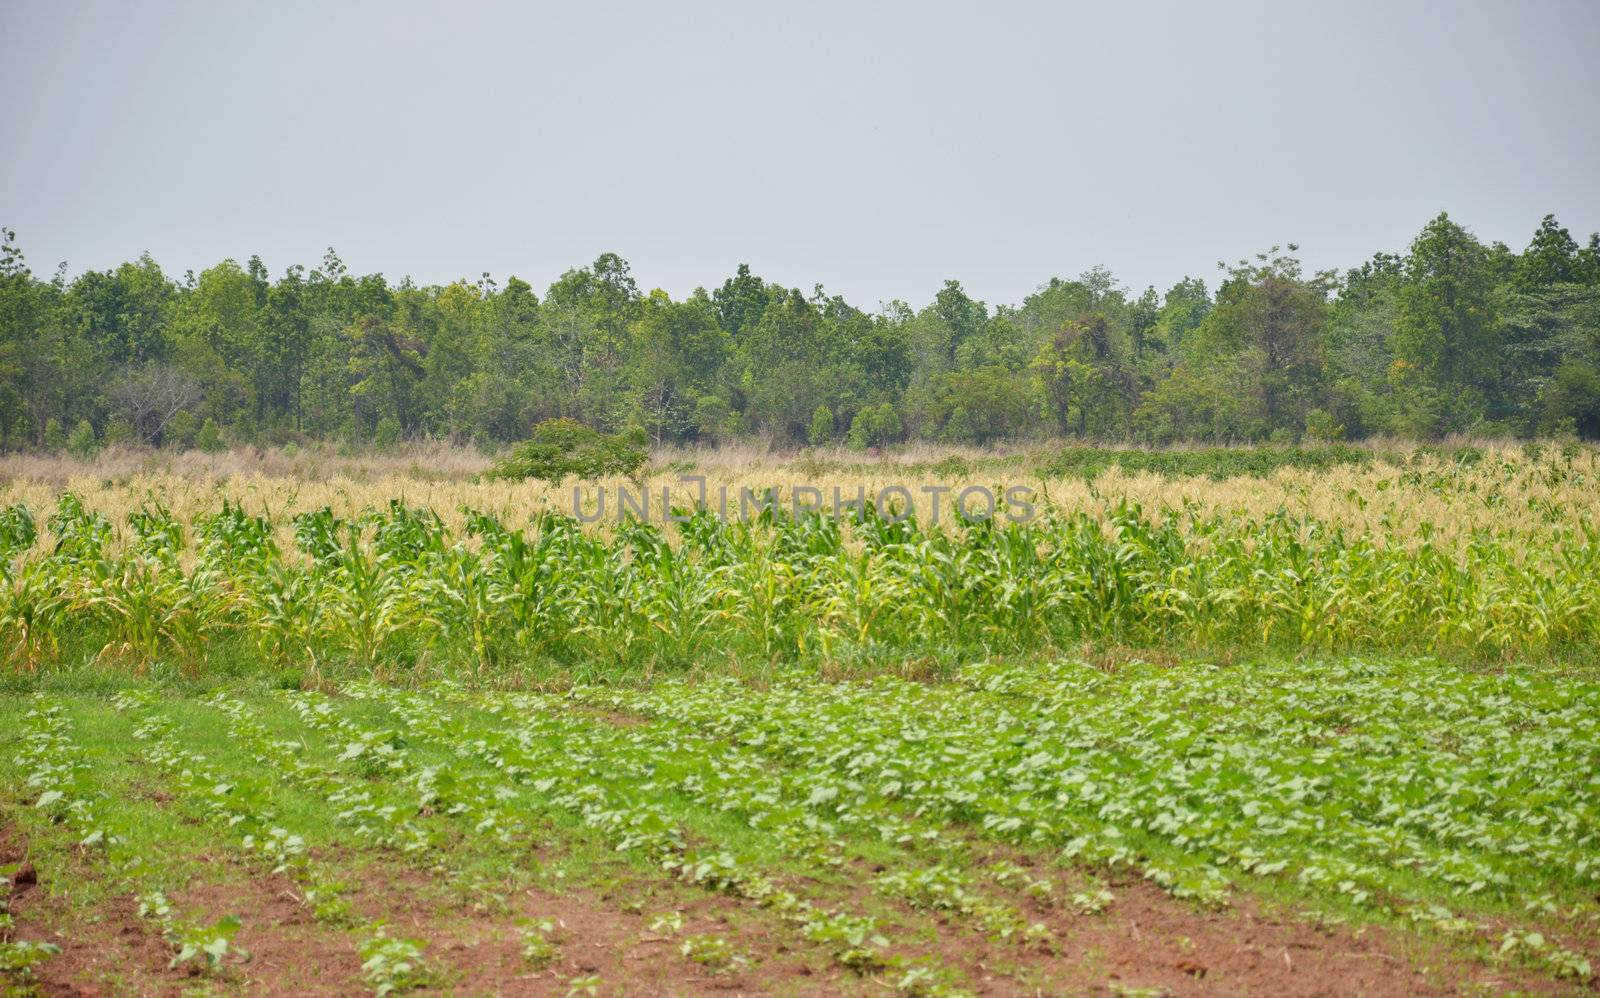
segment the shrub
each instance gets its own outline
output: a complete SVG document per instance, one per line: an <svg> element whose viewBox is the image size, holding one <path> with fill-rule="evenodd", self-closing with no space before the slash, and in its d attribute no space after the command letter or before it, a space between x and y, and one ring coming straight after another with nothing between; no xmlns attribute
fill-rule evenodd
<svg viewBox="0 0 1600 998"><path fill-rule="evenodd" d="M51 417L46 424L44 434L44 443L47 448L53 451L61 451L66 449L68 442L67 434L58 419Z"/></svg>
<svg viewBox="0 0 1600 998"><path fill-rule="evenodd" d="M694 421L696 432L701 438L720 443L730 440L737 435L740 429L738 413L733 411L725 400L716 395L705 395L698 399L695 406Z"/></svg>
<svg viewBox="0 0 1600 998"><path fill-rule="evenodd" d="M104 437L105 444L109 446L129 443L134 437L132 426L125 418L118 416L111 419L107 422Z"/></svg>
<svg viewBox="0 0 1600 998"><path fill-rule="evenodd" d="M859 411L852 421L849 433L849 444L858 449L883 446L900 437L902 430L900 418L893 405L888 402L877 406L868 406Z"/></svg>
<svg viewBox="0 0 1600 998"><path fill-rule="evenodd" d="M1330 442L1342 440L1345 434L1345 427L1337 422L1332 414L1322 408L1314 408L1306 413L1306 439L1312 442Z"/></svg>
<svg viewBox="0 0 1600 998"><path fill-rule="evenodd" d="M193 449L201 425L197 417L187 411L177 413L168 422L161 435L163 443L178 449Z"/></svg>
<svg viewBox="0 0 1600 998"><path fill-rule="evenodd" d="M200 450L210 453L214 453L224 450L226 446L219 427L214 418L207 417L195 437L195 444Z"/></svg>
<svg viewBox="0 0 1600 998"><path fill-rule="evenodd" d="M80 420L68 438L66 444L67 450L75 456L86 459L93 456L97 451L99 446L92 425L86 420Z"/></svg>
<svg viewBox="0 0 1600 998"><path fill-rule="evenodd" d="M490 473L490 477L512 479L535 479L556 484L570 475L587 480L609 475L635 476L646 461L646 437L642 430L633 428L621 434L607 434L571 419L562 418L543 422L535 427L529 440L516 445L509 457L495 465Z"/></svg>
<svg viewBox="0 0 1600 998"><path fill-rule="evenodd" d="M378 422L374 432L373 445L379 449L388 449L393 447L399 442L401 435L401 428L397 420L390 416L386 416Z"/></svg>
<svg viewBox="0 0 1600 998"><path fill-rule="evenodd" d="M810 443L818 446L832 442L834 435L834 416L830 408L825 405L820 405L813 411L808 429L808 438Z"/></svg>
<svg viewBox="0 0 1600 998"><path fill-rule="evenodd" d="M957 406L951 413L945 425L943 436L948 441L954 443L970 444L977 441L977 432L967 407Z"/></svg>

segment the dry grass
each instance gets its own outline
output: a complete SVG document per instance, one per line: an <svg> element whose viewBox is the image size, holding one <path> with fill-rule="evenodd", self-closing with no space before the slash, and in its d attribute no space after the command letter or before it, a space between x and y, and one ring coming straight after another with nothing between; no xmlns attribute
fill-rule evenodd
<svg viewBox="0 0 1600 998"><path fill-rule="evenodd" d="M420 481L462 481L486 471L494 458L476 449L438 441L412 442L382 453L352 451L328 445L302 447L246 448L213 453L118 446L106 448L90 460L59 453L17 453L0 456L0 483L41 483L63 488L85 479L128 481L139 479L180 479L203 483L245 478L320 480L336 479L359 482L404 478Z"/></svg>
<svg viewBox="0 0 1600 998"><path fill-rule="evenodd" d="M837 487L847 500L863 488L870 497L888 486L904 486L918 498L917 514L928 518L927 488L1026 487L1041 510L1097 512L1120 500L1133 500L1152 513L1190 508L1202 513L1259 517L1281 511L1404 544L1430 532L1437 539L1465 538L1478 530L1534 536L1590 518L1600 506L1600 454L1587 448L1570 457L1533 460L1521 446L1487 443L1481 461L1468 468L1434 456L1414 456L1403 468L1383 461L1318 470L1284 468L1263 477L1206 478L1106 471L1091 481L1045 477L1039 470L1048 452L1036 446L993 449L912 446L874 457L836 448L771 453L754 444L710 449L667 448L656 451L642 477L652 516L659 516L661 489L669 488L674 503L690 504L697 492L682 476L705 476L713 508L726 488L730 510L737 510L741 491L777 487L784 503L797 485L819 488L828 502ZM545 509L572 513L575 486L476 480L493 458L469 447L420 442L385 454L348 454L330 447L230 451L216 455L112 449L87 462L61 456L10 455L0 459L0 505L22 502L42 514L68 489L116 522L143 503L160 502L185 522L215 511L225 498L271 516L286 528L291 513L326 506L341 516L385 506L392 500L433 509L453 528L460 528L465 508L495 513L510 522L523 522ZM607 521L614 518L619 487L638 493L639 484L617 479L599 483L607 491ZM583 486L588 509L593 509L596 486ZM1384 441L1385 452L1406 452L1404 445Z"/></svg>

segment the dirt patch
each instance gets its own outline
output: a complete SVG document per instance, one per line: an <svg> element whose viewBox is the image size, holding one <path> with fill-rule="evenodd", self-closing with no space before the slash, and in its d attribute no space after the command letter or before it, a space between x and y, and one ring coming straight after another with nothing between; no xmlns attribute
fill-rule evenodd
<svg viewBox="0 0 1600 998"><path fill-rule="evenodd" d="M61 907L40 892L33 892L13 905L18 937L58 945L60 952L35 968L40 992L47 995L80 996L177 993L175 980L163 983L171 953L164 940L138 917L136 903L130 898L118 898L97 910L92 918L65 923L56 909Z"/></svg>
<svg viewBox="0 0 1600 998"><path fill-rule="evenodd" d="M0 868L9 871L4 877L0 877L0 899L8 901L30 890L37 885L37 873L29 860L26 840L10 824L0 828Z"/></svg>
<svg viewBox="0 0 1600 998"><path fill-rule="evenodd" d="M195 918L208 922L230 914L241 918L241 927L232 941L249 955L246 960L229 962L224 975L256 994L285 995L357 994L365 991L360 976L361 961L356 936L315 922L303 901L301 893L287 876L276 875L237 882L196 885L172 897L179 911L195 913Z"/></svg>
<svg viewBox="0 0 1600 998"><path fill-rule="evenodd" d="M1329 924L1292 910L1278 910L1247 894L1235 894L1228 907L1215 911L1176 899L1148 881L1129 875L1094 884L1080 871L1013 847L973 842L974 859L1028 869L1055 885L1049 900L1027 895L1015 879L1006 886L982 879L972 887L990 900L1005 902L1049 929L1050 942L1039 944L988 936L972 919L950 913L915 915L903 902L876 896L880 912L885 902L905 916L903 925L889 927L896 951L961 972L972 989L983 995L1097 994L1322 996L1327 995L1411 996L1500 993L1567 994L1584 990L1523 968L1491 966L1470 960L1447 939L1378 927ZM872 909L874 869L860 864L848 904L854 911ZM1093 892L1107 886L1115 897L1100 913L1083 913L1066 901L1077 891ZM932 921L934 937L918 939L915 926Z"/></svg>
<svg viewBox="0 0 1600 998"><path fill-rule="evenodd" d="M1050 927L1055 943L1048 951L988 940L967 926L942 922L936 953L948 964L962 968L983 994L1117 993L1131 990L1173 995L1394 996L1504 993L1566 994L1573 988L1523 971L1482 966L1447 951L1445 943L1378 929L1316 924L1292 914L1271 913L1250 897L1236 897L1227 910L1204 910L1176 899L1143 880L1129 879L1109 884L1116 898L1101 914L1081 914L1069 907L1045 906L1020 898L1021 910Z"/></svg>
<svg viewBox="0 0 1600 998"><path fill-rule="evenodd" d="M603 891L586 888L558 892L525 886L482 907L448 901L430 876L411 868L370 869L351 900L364 917L389 917L393 934L429 940L428 954L449 973L448 990L461 994L568 995L571 980L598 976L603 995L837 994L839 973L821 953L790 947L769 916L740 901L653 879L624 880ZM680 955L683 938L698 934L714 935L727 941L750 962L720 972L701 967ZM541 966L523 958L522 924L546 920L555 921L556 956ZM651 927L655 918L673 911L682 922L676 931Z"/></svg>
<svg viewBox="0 0 1600 998"><path fill-rule="evenodd" d="M1144 881L1115 883L1116 900L1099 916L1051 912L1046 922L1059 932L1065 954L1079 954L1078 970L1095 965L1100 980L1083 982L1109 987L1116 982L1138 987L1161 987L1175 994L1311 996L1345 994L1409 996L1458 993L1459 987L1428 977L1407 958L1395 952L1380 932L1319 928L1303 922L1265 916L1246 899L1223 911L1205 911L1177 900Z"/></svg>
<svg viewBox="0 0 1600 998"><path fill-rule="evenodd" d="M838 974L820 953L789 949L761 918L736 900L694 892L687 898L648 879L603 894L522 889L490 905L461 904L424 871L376 864L365 869L348 896L359 921L354 929L317 923L295 884L284 875L257 876L194 884L168 895L179 918L203 924L233 914L241 920L231 953L214 979L223 990L273 996L365 994L359 951L373 920L383 919L390 935L425 942L424 957L441 975L440 986L416 993L568 995L572 979L599 977L602 995L838 994ZM20 937L55 942L62 952L39 967L40 992L47 995L179 995L200 982L200 966L170 968L172 949L156 924L139 916L136 899L120 895L86 914L71 912L63 901L37 890L17 912ZM722 972L701 967L680 955L681 939L690 934L711 934L726 939L751 961ZM555 920L556 956L540 967L525 961L520 922ZM683 924L677 932L651 930L653 916L676 910Z"/></svg>
<svg viewBox="0 0 1600 998"><path fill-rule="evenodd" d="M246 875L220 882L197 883L169 895L180 917L205 923L232 913L243 923L233 942L249 956L231 955L218 981L224 989L268 996L362 994L359 948L373 920L384 920L391 935L425 941L425 956L443 975L435 993L568 995L572 980L598 977L602 995L802 995L888 993L894 973L867 982L841 970L768 911L654 876L621 877L605 886L564 890L522 886L475 903L471 893L427 871L378 860L349 873L349 898L359 929L337 928L313 920L300 890L287 876ZM958 970L979 995L1148 993L1178 995L1434 995L1506 991L1562 993L1562 985L1531 974L1465 963L1437 942L1380 929L1317 925L1241 896L1225 911L1206 911L1174 899L1146 881L1130 878L1109 884L1116 897L1104 912L1090 915L986 883L984 893L1007 900L1050 929L1053 943L1045 948L990 938L960 917L908 915L905 926L931 926L931 932L891 931L896 951ZM20 937L55 942L63 951L38 969L43 993L50 995L176 995L196 984L198 969L170 968L172 950L155 924L139 917L133 897L117 897L84 915L50 893L50 870L40 886L24 882L7 885ZM747 962L717 972L684 958L679 946L691 934L724 938ZM543 966L524 959L523 923L553 919L556 954ZM23 867L27 844L11 829L0 830L0 864ZM897 905L871 893L870 876L862 876L851 891L854 910ZM1049 867L1059 895L1071 895L1073 872ZM676 913L677 927L651 924L665 913Z"/></svg>

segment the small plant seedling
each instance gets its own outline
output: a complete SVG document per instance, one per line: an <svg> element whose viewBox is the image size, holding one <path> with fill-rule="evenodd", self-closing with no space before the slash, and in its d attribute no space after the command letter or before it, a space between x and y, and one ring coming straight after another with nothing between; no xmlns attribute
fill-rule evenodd
<svg viewBox="0 0 1600 998"><path fill-rule="evenodd" d="M3 941L10 928L10 916L0 912L0 982L14 982L20 994L30 994L36 979L35 968L61 951L59 947L50 943L22 940Z"/></svg>
<svg viewBox="0 0 1600 998"><path fill-rule="evenodd" d="M747 963L748 959L736 950L732 943L723 937L707 934L686 936L680 947L680 952L684 957L713 971L725 971Z"/></svg>
<svg viewBox="0 0 1600 998"><path fill-rule="evenodd" d="M436 982L437 976L427 964L423 955L424 943L414 940L391 937L380 924L373 936L361 946L362 974L364 980L378 998L389 995L427 986Z"/></svg>
<svg viewBox="0 0 1600 998"><path fill-rule="evenodd" d="M202 961L205 969L211 972L219 971L230 952L244 956L245 950L231 945L231 940L240 927L240 921L236 916L228 915L209 925L171 925L167 933L178 951L169 964L175 968Z"/></svg>
<svg viewBox="0 0 1600 998"><path fill-rule="evenodd" d="M549 964L559 955L560 949L559 942L552 938L558 930L558 924L555 919L546 919L528 920L520 923L520 935L522 943L522 959L534 967L543 967Z"/></svg>
<svg viewBox="0 0 1600 998"><path fill-rule="evenodd" d="M336 882L319 882L304 890L303 901L310 909L313 919L319 923L335 927L348 927L354 924L355 916L350 903L343 895L347 888L345 884Z"/></svg>
<svg viewBox="0 0 1600 998"><path fill-rule="evenodd" d="M139 917L164 922L172 917L173 911L170 903L163 893L156 891L152 891L140 896L138 900L138 911Z"/></svg>

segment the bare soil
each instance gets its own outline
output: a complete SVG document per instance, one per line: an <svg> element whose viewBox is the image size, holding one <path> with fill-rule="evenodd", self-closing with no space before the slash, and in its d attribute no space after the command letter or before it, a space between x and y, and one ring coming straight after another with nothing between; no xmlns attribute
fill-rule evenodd
<svg viewBox="0 0 1600 998"><path fill-rule="evenodd" d="M772 918L735 899L695 892L659 894L659 883L622 884L607 892L528 889L480 904L463 903L422 871L374 866L348 896L362 919L384 918L391 935L427 940L427 958L444 973L440 987L422 992L470 995L568 995L570 979L599 976L604 996L891 994L891 979L860 979L832 965L825 954L776 929ZM1139 879L1111 884L1117 900L1095 916L1021 899L1025 912L1048 925L1057 943L1050 950L990 939L953 919L940 919L935 938L918 941L912 948L964 973L983 995L1126 994L1310 996L1410 996L1504 992L1563 993L1562 985L1536 976L1463 962L1436 944L1374 928L1328 927L1239 898L1227 911L1200 910ZM201 983L198 968L170 968L172 949L130 896L117 896L85 913L29 864L26 843L10 829L0 830L0 865L21 865L5 885L19 938L52 941L63 950L40 968L40 992L47 995L178 995ZM235 878L192 885L170 897L179 912L198 918L235 914L244 922L233 943L241 949L209 983L216 991L278 996L364 994L358 933L315 922L293 883L281 875ZM680 955L681 938L696 932L722 936L751 959L748 965L716 973ZM549 965L533 968L522 958L521 919L556 919L559 954ZM651 916L668 909L682 912L684 927L673 937L650 931Z"/></svg>

